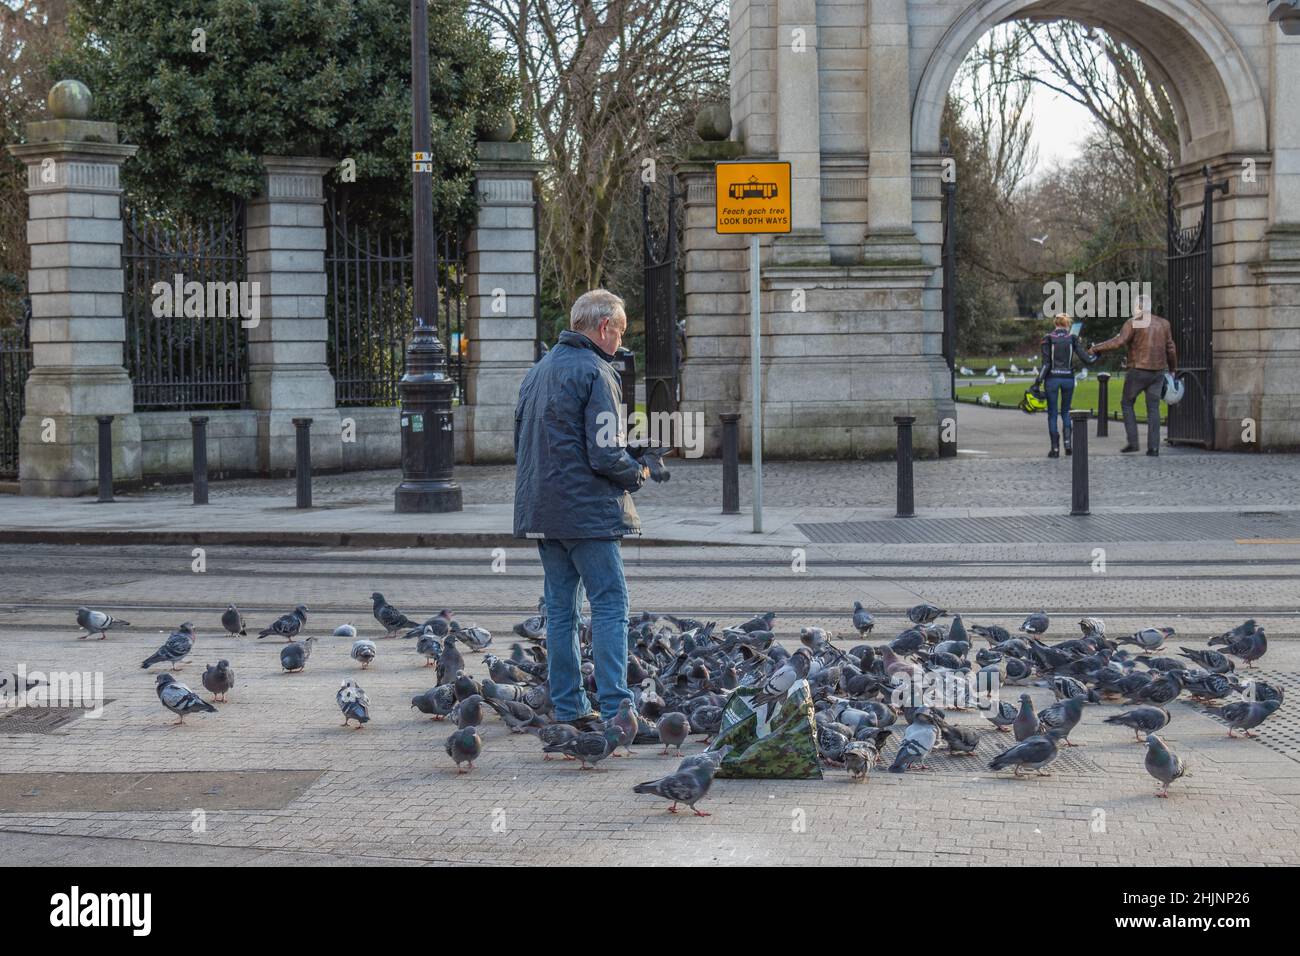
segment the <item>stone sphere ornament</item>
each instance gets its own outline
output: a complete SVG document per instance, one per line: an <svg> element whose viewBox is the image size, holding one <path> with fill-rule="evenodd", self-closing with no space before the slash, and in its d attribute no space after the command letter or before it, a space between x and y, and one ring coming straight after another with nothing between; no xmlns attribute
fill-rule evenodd
<svg viewBox="0 0 1300 956"><path fill-rule="evenodd" d="M516 124L512 114L506 113L501 121L493 126L483 130L482 139L489 142L511 142L516 132Z"/></svg>
<svg viewBox="0 0 1300 956"><path fill-rule="evenodd" d="M703 104L697 114L695 121L695 130L702 140L709 142L719 142L727 140L731 132L732 122L728 102L719 101Z"/></svg>
<svg viewBox="0 0 1300 956"><path fill-rule="evenodd" d="M65 79L56 83L51 89L48 95L48 106L55 119L84 120L90 116L93 100L92 94L83 82L73 79Z"/></svg>

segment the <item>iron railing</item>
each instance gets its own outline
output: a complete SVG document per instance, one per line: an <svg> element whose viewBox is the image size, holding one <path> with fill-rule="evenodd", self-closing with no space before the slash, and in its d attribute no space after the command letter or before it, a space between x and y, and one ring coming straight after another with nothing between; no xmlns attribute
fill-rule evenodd
<svg viewBox="0 0 1300 956"><path fill-rule="evenodd" d="M336 401L339 406L399 406L398 385L405 369L405 350L413 325L412 251L407 236L350 220L347 199L332 190L327 199L327 247L325 260L328 290L326 303L329 365L336 382ZM463 242L457 232L443 232L436 241L438 289L438 334L447 350L448 374L456 383L456 398L463 402L467 345L463 332L466 302Z"/></svg>
<svg viewBox="0 0 1300 956"><path fill-rule="evenodd" d="M19 425L24 412L25 382L32 363L32 353L29 336L30 303L24 299L24 314L15 327L0 328L0 478L12 479L18 474Z"/></svg>
<svg viewBox="0 0 1300 956"><path fill-rule="evenodd" d="M122 249L126 335L124 361L133 381L136 411L175 409L238 408L247 405L248 389L247 333L238 309L230 306L247 300L243 203L233 202L226 217L190 222L174 215L127 207L124 211L124 241ZM180 282L180 296L173 291Z"/></svg>

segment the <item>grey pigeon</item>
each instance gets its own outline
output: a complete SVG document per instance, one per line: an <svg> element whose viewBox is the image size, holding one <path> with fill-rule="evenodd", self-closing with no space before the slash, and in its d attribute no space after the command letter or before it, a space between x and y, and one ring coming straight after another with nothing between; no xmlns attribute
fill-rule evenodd
<svg viewBox="0 0 1300 956"><path fill-rule="evenodd" d="M995 707L988 712L984 713L985 718L989 720L999 732L1009 732L1016 719L1018 712L1017 707L1006 701L998 701Z"/></svg>
<svg viewBox="0 0 1300 956"><path fill-rule="evenodd" d="M215 713L217 709L205 701L183 684L176 681L171 673L162 673L156 677L156 694L165 708L178 715L177 725L183 724L184 716L188 714L208 712Z"/></svg>
<svg viewBox="0 0 1300 956"><path fill-rule="evenodd" d="M971 728L953 725L941 720L936 721L943 738L948 745L949 752L955 755L973 755L978 745L979 739L978 733Z"/></svg>
<svg viewBox="0 0 1300 956"><path fill-rule="evenodd" d="M1162 676L1136 689L1129 697L1130 702L1160 705L1167 704L1176 699L1181 694L1183 687L1183 671L1167 671Z"/></svg>
<svg viewBox="0 0 1300 956"><path fill-rule="evenodd" d="M1234 730L1241 730L1246 738L1258 736L1250 733L1250 729L1258 726L1278 709L1282 702L1275 699L1261 702L1255 701L1239 701L1220 708L1217 713L1229 724L1228 737L1235 737Z"/></svg>
<svg viewBox="0 0 1300 956"><path fill-rule="evenodd" d="M179 668L181 661L188 657L194 647L195 636L191 622L184 622L167 639L154 654L149 657L142 663L141 667L146 669L156 663L163 662L174 664Z"/></svg>
<svg viewBox="0 0 1300 956"><path fill-rule="evenodd" d="M727 755L735 748L729 744L721 747L716 750L709 749L683 758L678 765L677 770L680 771L704 764L708 764L714 767L715 771L720 768Z"/></svg>
<svg viewBox="0 0 1300 956"><path fill-rule="evenodd" d="M482 706L485 698L478 694L472 694L460 700L453 710L451 717L461 729L470 726L477 726L482 724L484 717Z"/></svg>
<svg viewBox="0 0 1300 956"><path fill-rule="evenodd" d="M246 636L246 628L244 619L242 615L234 605L230 604L226 610L222 615L221 622L226 631L233 635L242 636Z"/></svg>
<svg viewBox="0 0 1300 956"><path fill-rule="evenodd" d="M1243 659L1248 667L1252 667L1254 661L1264 656L1267 650L1267 641L1264 627L1259 627L1252 633L1243 637L1224 647L1224 653Z"/></svg>
<svg viewBox="0 0 1300 956"><path fill-rule="evenodd" d="M492 643L492 635L487 629L471 624L463 627L457 627L452 632L459 641L474 651L480 651Z"/></svg>
<svg viewBox="0 0 1300 956"><path fill-rule="evenodd" d="M676 747L679 757L682 745L690 735L691 729L690 722L686 715L678 711L672 711L662 715L656 723L656 727L660 740L665 748L659 753L662 757L670 754L669 747Z"/></svg>
<svg viewBox="0 0 1300 956"><path fill-rule="evenodd" d="M345 623L336 627L332 633L333 636L352 639L356 639L358 635L356 628L350 623Z"/></svg>
<svg viewBox="0 0 1300 956"><path fill-rule="evenodd" d="M548 745L543 748L544 753L561 753L580 759L582 770L594 769L597 764L621 745L621 737L619 729L612 725L607 725L603 730L580 733L577 737L554 744Z"/></svg>
<svg viewBox="0 0 1300 956"><path fill-rule="evenodd" d="M216 665L208 665L202 677L202 683L205 688L214 695L216 701L226 702L228 691L234 687L234 674L228 660L221 659Z"/></svg>
<svg viewBox="0 0 1300 956"><path fill-rule="evenodd" d="M414 628L417 624L395 608L388 604L383 594L376 591L371 594L373 605L372 612L374 617L385 630L384 638L393 638L399 629L406 628Z"/></svg>
<svg viewBox="0 0 1300 956"><path fill-rule="evenodd" d="M357 730L370 720L369 705L370 701L368 696L355 680L348 679L341 682L340 688L336 694L336 702L345 718L342 726L346 727L351 720L357 720Z"/></svg>
<svg viewBox="0 0 1300 956"><path fill-rule="evenodd" d="M1016 740L1022 742L1036 735L1038 731L1039 722L1029 694L1023 692L1020 696L1020 706L1019 711L1012 725L1013 730Z"/></svg>
<svg viewBox="0 0 1300 956"><path fill-rule="evenodd" d="M925 762L937 739L937 731L934 718L926 709L919 709L914 715L913 721L904 732L901 744L889 769L890 773L901 773L910 768L928 769Z"/></svg>
<svg viewBox="0 0 1300 956"><path fill-rule="evenodd" d="M759 631L771 631L771 626L776 616L775 612L769 611L729 630L737 630L745 633L749 633Z"/></svg>
<svg viewBox="0 0 1300 956"><path fill-rule="evenodd" d="M712 765L705 763L684 770L680 770L657 780L645 782L634 786L633 791L639 794L652 794L673 801L669 809L669 813L676 813L678 803L686 803L696 816L702 817L711 815L697 808L696 804L706 796L710 789L716 771Z"/></svg>
<svg viewBox="0 0 1300 956"><path fill-rule="evenodd" d="M1171 718L1168 710L1160 706L1142 706L1105 718L1105 723L1128 727L1134 731L1136 742L1141 742L1142 738L1139 734L1150 734L1167 726Z"/></svg>
<svg viewBox="0 0 1300 956"><path fill-rule="evenodd" d="M1246 621L1229 631L1210 639L1208 643L1211 647L1231 645L1238 640L1253 633L1258 628L1255 619L1247 619Z"/></svg>
<svg viewBox="0 0 1300 956"><path fill-rule="evenodd" d="M76 613L76 624L87 632L80 636L79 640L84 640L92 634L100 633L100 640L106 639L107 631L131 626L129 622L117 619L106 613L84 607L79 607Z"/></svg>
<svg viewBox="0 0 1300 956"><path fill-rule="evenodd" d="M1168 788L1170 783L1186 774L1186 768L1183 760L1167 746L1158 735L1151 733L1146 736L1148 747L1145 759L1145 767L1148 773L1160 783L1161 787L1156 793L1157 797L1168 797Z"/></svg>
<svg viewBox="0 0 1300 956"><path fill-rule="evenodd" d="M524 733L526 727L544 725L545 721L527 704L521 701L505 701L490 698L484 698L484 702L495 712L513 733Z"/></svg>
<svg viewBox="0 0 1300 956"><path fill-rule="evenodd" d="M316 638L308 637L302 642L292 641L284 646L280 652L281 667L288 672L299 672L303 670L309 657Z"/></svg>
<svg viewBox="0 0 1300 956"><path fill-rule="evenodd" d="M1116 643L1120 645L1130 644L1138 646L1147 651L1155 651L1161 647L1166 639L1174 634L1174 629L1168 628L1147 627L1128 637L1119 638Z"/></svg>
<svg viewBox="0 0 1300 956"><path fill-rule="evenodd" d="M454 691L451 685L440 685L430 689L423 694L413 696L411 700L411 706L436 721L441 721L451 714L456 704Z"/></svg>
<svg viewBox="0 0 1300 956"><path fill-rule="evenodd" d="M1225 674L1232 673L1235 669L1235 663L1223 654L1212 650L1202 650L1185 647L1180 647L1180 655L1198 664L1208 672L1216 674Z"/></svg>
<svg viewBox="0 0 1300 956"><path fill-rule="evenodd" d="M1038 776L1050 776L1041 769L1056 759L1059 753L1057 744L1062 732L1050 729L1046 734L1032 736L1024 741L1013 746L993 759L989 765L989 769L997 771L1010 767L1014 767L1015 776L1021 776L1021 768L1033 769Z"/></svg>
<svg viewBox="0 0 1300 956"><path fill-rule="evenodd" d="M545 639L546 624L545 601L544 597L538 600L538 614L528 618L513 626L513 633L529 641L537 642Z"/></svg>
<svg viewBox="0 0 1300 956"><path fill-rule="evenodd" d="M891 732L887 727L870 732L869 736L851 741L845 747L842 755L844 765L851 781L858 782L865 780L869 773L879 765L884 744Z"/></svg>
<svg viewBox="0 0 1300 956"><path fill-rule="evenodd" d="M438 684L449 683L453 682L458 674L465 669L464 657L456 646L456 637L449 634L445 639L442 652L438 659L436 678Z"/></svg>
<svg viewBox="0 0 1300 956"><path fill-rule="evenodd" d="M442 653L442 644L427 626L422 626L420 634L417 638L416 649L419 654L425 658L425 666L431 666L436 665Z"/></svg>
<svg viewBox="0 0 1300 956"><path fill-rule="evenodd" d="M943 616L947 615L947 611L927 602L924 602L910 608L907 612L908 619L915 624L928 624Z"/></svg>
<svg viewBox="0 0 1300 956"><path fill-rule="evenodd" d="M450 734L446 742L445 748L448 755L452 758L456 765L458 774L470 772L461 768L461 764L468 764L469 770L473 769L473 761L478 758L482 750L482 741L475 726L469 726L458 729Z"/></svg>
<svg viewBox="0 0 1300 956"><path fill-rule="evenodd" d="M799 681L807 677L811 666L811 651L805 646L800 646L791 654L789 659L770 676L759 691L750 698L750 706L756 709L763 704L772 702L781 698Z"/></svg>
<svg viewBox="0 0 1300 956"><path fill-rule="evenodd" d="M545 749L574 740L579 734L578 728L566 723L551 723L538 727L525 727L525 732L535 735L543 744ZM551 752L544 751L543 761L548 761L552 759ZM562 754L563 759L570 760L575 758L567 754Z"/></svg>
<svg viewBox="0 0 1300 956"><path fill-rule="evenodd" d="M606 724L617 728L620 734L620 743L629 755L633 753L630 748L637 735L639 722L632 700L625 698L620 702L617 712Z"/></svg>
<svg viewBox="0 0 1300 956"><path fill-rule="evenodd" d="M1038 612L1029 615L1019 626L1020 631L1038 635L1045 633L1049 629L1050 623L1050 618L1043 612Z"/></svg>
<svg viewBox="0 0 1300 956"><path fill-rule="evenodd" d="M1071 697L1059 701L1038 713L1041 733L1045 733L1049 730L1059 730L1067 747L1079 746L1068 741L1069 734L1080 721L1086 702L1083 698Z"/></svg>
<svg viewBox="0 0 1300 956"><path fill-rule="evenodd" d="M874 627L874 617L865 609L860 601L855 601L853 610L852 619L853 625L858 632L863 635L871 632Z"/></svg>
<svg viewBox="0 0 1300 956"><path fill-rule="evenodd" d="M368 668L375 658L377 653L376 646L373 641L366 639L360 639L355 641L351 649L350 655L352 659L358 661L361 665L363 670Z"/></svg>
<svg viewBox="0 0 1300 956"><path fill-rule="evenodd" d="M303 605L297 605L294 610L282 616L276 620L267 628L258 633L258 639L271 635L281 636L291 640L296 637L305 623L308 609Z"/></svg>

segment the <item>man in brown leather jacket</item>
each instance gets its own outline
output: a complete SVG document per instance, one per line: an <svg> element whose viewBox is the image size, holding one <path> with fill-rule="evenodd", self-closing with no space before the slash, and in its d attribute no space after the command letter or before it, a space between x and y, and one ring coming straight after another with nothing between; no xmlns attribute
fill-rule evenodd
<svg viewBox="0 0 1300 956"><path fill-rule="evenodd" d="M1127 441L1121 452L1139 451L1135 402L1139 393L1144 393L1147 412L1147 454L1154 457L1159 455L1160 433L1159 408L1166 370L1177 374L1177 354L1173 341L1170 323L1164 318L1151 313L1149 299L1140 295L1134 303L1134 316L1126 321L1118 335L1106 341L1092 346L1090 352L1101 353L1127 347L1127 366L1121 404Z"/></svg>

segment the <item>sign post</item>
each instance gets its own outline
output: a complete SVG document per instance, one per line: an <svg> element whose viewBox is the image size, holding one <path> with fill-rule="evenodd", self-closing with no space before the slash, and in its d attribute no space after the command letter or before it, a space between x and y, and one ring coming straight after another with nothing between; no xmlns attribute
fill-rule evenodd
<svg viewBox="0 0 1300 956"><path fill-rule="evenodd" d="M736 162L715 164L715 229L718 234L748 234L750 238L750 297L752 406L751 415L751 456L753 476L753 532L762 533L762 413L760 283L760 235L790 233L792 218L791 172L790 162Z"/></svg>

